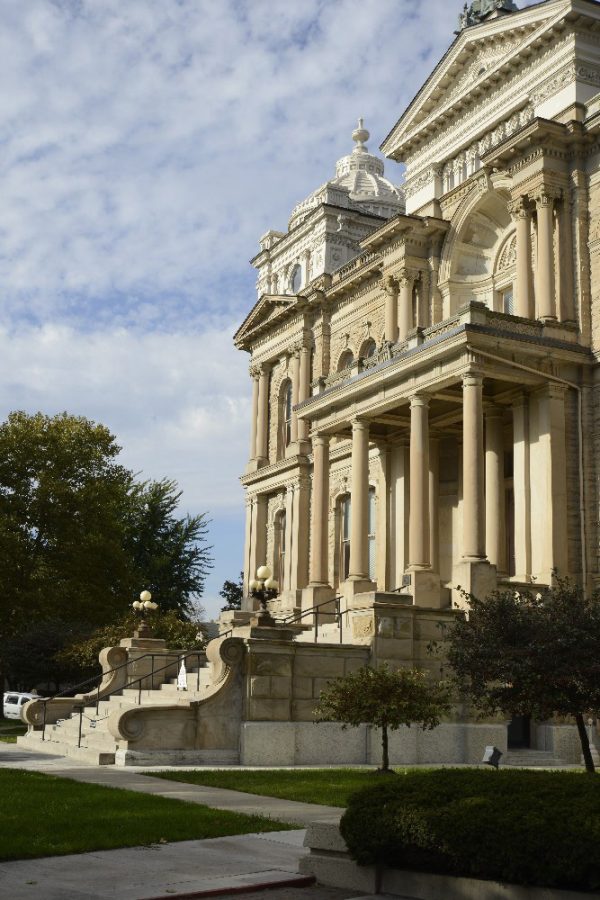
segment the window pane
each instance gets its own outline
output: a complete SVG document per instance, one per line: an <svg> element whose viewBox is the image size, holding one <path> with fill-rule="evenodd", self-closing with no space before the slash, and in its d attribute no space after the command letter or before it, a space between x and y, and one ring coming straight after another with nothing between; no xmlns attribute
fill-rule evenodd
<svg viewBox="0 0 600 900"><path fill-rule="evenodd" d="M376 518L375 489L370 487L369 492L368 521L368 531L369 535L374 535L376 530L375 526Z"/></svg>
<svg viewBox="0 0 600 900"><path fill-rule="evenodd" d="M368 549L369 580L376 581L376 544L374 536L369 536Z"/></svg>
<svg viewBox="0 0 600 900"><path fill-rule="evenodd" d="M343 501L342 511L343 525L343 540L350 540L350 534L351 499L348 495Z"/></svg>

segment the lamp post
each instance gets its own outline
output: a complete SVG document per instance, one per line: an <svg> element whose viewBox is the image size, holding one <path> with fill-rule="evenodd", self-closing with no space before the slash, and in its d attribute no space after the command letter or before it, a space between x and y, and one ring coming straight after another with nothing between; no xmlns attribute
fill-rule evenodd
<svg viewBox="0 0 600 900"><path fill-rule="evenodd" d="M146 619L147 614L158 609L158 604L152 601L152 595L148 590L144 590L140 594L139 600L133 601L132 607L136 613L139 613L142 617L141 623L135 633L135 637L140 638L146 638L152 635L151 629Z"/></svg>
<svg viewBox="0 0 600 900"><path fill-rule="evenodd" d="M276 624L268 609L267 605L268 601L277 598L279 587L277 582L272 576L272 572L269 566L263 565L257 569L255 580L251 580L248 585L250 596L259 601L260 607L256 614L256 625L271 627Z"/></svg>

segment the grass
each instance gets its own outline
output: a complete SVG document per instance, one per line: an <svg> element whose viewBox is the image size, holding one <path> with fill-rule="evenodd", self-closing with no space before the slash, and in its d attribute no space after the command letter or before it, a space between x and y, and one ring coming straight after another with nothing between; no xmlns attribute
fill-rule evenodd
<svg viewBox="0 0 600 900"><path fill-rule="evenodd" d="M262 817L217 810L191 803L124 790L80 783L40 773L0 768L0 835L0 860L23 859L169 842L291 829L297 827Z"/></svg>
<svg viewBox="0 0 600 900"><path fill-rule="evenodd" d="M16 743L17 736L25 734L27 730L27 726L19 720L11 719L0 717L0 742L9 743Z"/></svg>
<svg viewBox="0 0 600 900"><path fill-rule="evenodd" d="M174 781L235 790L254 794L310 803L341 807L346 807L349 795L360 789L379 783L382 777L372 769L310 769L306 770L197 771L165 772L149 772L145 774Z"/></svg>

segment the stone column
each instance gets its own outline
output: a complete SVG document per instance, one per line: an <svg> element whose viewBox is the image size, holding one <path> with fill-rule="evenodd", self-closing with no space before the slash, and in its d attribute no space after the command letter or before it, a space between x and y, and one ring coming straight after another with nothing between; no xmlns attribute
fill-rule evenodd
<svg viewBox="0 0 600 900"><path fill-rule="evenodd" d="M290 444L295 445L298 439L298 422L297 415L295 408L299 401L300 361L300 351L297 349L293 351L291 369L292 397L292 407ZM297 451L294 446L294 453Z"/></svg>
<svg viewBox="0 0 600 900"><path fill-rule="evenodd" d="M437 438L430 438L429 445L429 491L430 563L432 568L435 572L439 572L439 439Z"/></svg>
<svg viewBox="0 0 600 900"><path fill-rule="evenodd" d="M254 460L257 455L257 436L259 397L259 371L258 367L250 366L250 373L252 380L252 400L251 423L250 455L249 453L250 460Z"/></svg>
<svg viewBox="0 0 600 900"><path fill-rule="evenodd" d="M384 289L386 294L385 307L385 316L384 337L386 341L396 343L398 339L398 295L399 291L397 281L393 277L389 276L384 281Z"/></svg>
<svg viewBox="0 0 600 900"><path fill-rule="evenodd" d="M413 313L413 296L414 274L407 270L403 270L398 281L400 288L400 310L399 333L399 340L402 341L406 340L408 333L414 328Z"/></svg>
<svg viewBox="0 0 600 900"><path fill-rule="evenodd" d="M299 370L299 391L298 402L301 403L308 399L310 395L310 384L311 352L310 348L303 346L300 351ZM298 419L298 441L304 441L308 440L309 423L303 419Z"/></svg>
<svg viewBox="0 0 600 900"><path fill-rule="evenodd" d="M513 482L515 519L514 524L515 576L522 581L531 574L531 513L529 419L529 408L527 394L521 394L513 403Z"/></svg>
<svg viewBox="0 0 600 900"><path fill-rule="evenodd" d="M536 197L537 219L537 257L536 288L537 316L542 320L556 320L555 283L553 223L553 210L554 200L553 196L544 190Z"/></svg>
<svg viewBox="0 0 600 900"><path fill-rule="evenodd" d="M249 576L250 580L255 579L257 568L266 563L266 536L267 520L268 500L267 496L259 494L252 498L251 529L250 528L249 567Z"/></svg>
<svg viewBox="0 0 600 900"><path fill-rule="evenodd" d="M409 568L428 568L430 564L429 485L429 398L422 395L413 395L410 400L411 425L410 434L410 498L409 521Z"/></svg>
<svg viewBox="0 0 600 900"><path fill-rule="evenodd" d="M560 576L564 577L569 575L568 538L568 509L565 416L565 404L566 386L550 382L538 396L539 451L542 455L540 461L544 471L544 495L540 498L544 528L540 529L539 536L543 543L543 550L541 556L541 578L545 581L551 581L553 570L557 570Z"/></svg>
<svg viewBox="0 0 600 900"><path fill-rule="evenodd" d="M324 434L315 434L312 439L313 459L312 504L311 533L311 555L310 582L311 586L323 585L328 583L328 524L329 502L329 436Z"/></svg>
<svg viewBox="0 0 600 900"><path fill-rule="evenodd" d="M256 458L266 461L268 458L268 425L270 372L271 368L269 364L261 364L260 369L258 400L257 431L256 442Z"/></svg>
<svg viewBox="0 0 600 900"><path fill-rule="evenodd" d="M558 254L560 295L559 314L561 321L576 322L576 317L574 306L574 290L575 280L573 276L573 235L571 209L571 205L569 193L565 191L559 209L559 239L558 244L559 250Z"/></svg>
<svg viewBox="0 0 600 900"><path fill-rule="evenodd" d="M507 572L506 555L505 496L504 481L504 436L503 409L494 407L487 411L485 419L485 468L486 554L490 562L497 567L498 572Z"/></svg>
<svg viewBox="0 0 600 900"><path fill-rule="evenodd" d="M355 581L369 581L368 553L368 507L369 473L368 463L369 445L369 424L366 420L357 419L352 422L352 462L351 485L351 532L349 574L348 580Z"/></svg>
<svg viewBox="0 0 600 900"><path fill-rule="evenodd" d="M531 219L529 207L525 198L521 196L512 207L512 213L516 223L516 315L526 318L533 318L530 271L531 261Z"/></svg>
<svg viewBox="0 0 600 900"><path fill-rule="evenodd" d="M431 324L433 325L442 320L443 317L441 293L438 286L440 261L440 248L439 243L435 243L432 247L431 254L429 258L430 282L430 298Z"/></svg>
<svg viewBox="0 0 600 900"><path fill-rule="evenodd" d="M482 395L483 379L481 375L469 372L463 378L463 558L475 561L485 559L485 520L484 475L483 414Z"/></svg>

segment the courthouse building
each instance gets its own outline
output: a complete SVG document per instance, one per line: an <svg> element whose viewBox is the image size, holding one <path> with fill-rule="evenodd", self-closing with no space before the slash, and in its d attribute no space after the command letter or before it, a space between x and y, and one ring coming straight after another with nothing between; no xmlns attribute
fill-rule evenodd
<svg viewBox="0 0 600 900"><path fill-rule="evenodd" d="M400 118L390 111L391 129L381 145L383 156L406 165L404 185L396 187L385 178L383 160L373 152L362 119L352 135L354 149L336 163L335 176L294 207L286 231L267 231L251 264L258 270L258 300L236 334L236 346L249 353L253 391L249 463L242 478L246 493L245 584L266 561L280 585L273 611L289 614L339 596L350 622L342 642L380 634L376 615L363 624L365 609L411 607L414 621L462 604L458 585L481 596L495 588L550 585L557 571L593 588L598 584L600 446L599 442L600 258L600 3L589 0L550 0L519 10L514 2L476 0L461 14L454 42Z"/></svg>

